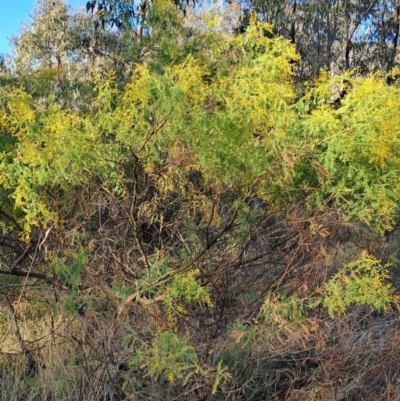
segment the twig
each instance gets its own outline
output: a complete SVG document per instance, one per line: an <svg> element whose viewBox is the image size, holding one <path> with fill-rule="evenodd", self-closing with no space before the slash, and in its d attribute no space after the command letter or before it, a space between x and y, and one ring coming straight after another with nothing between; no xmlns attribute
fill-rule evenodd
<svg viewBox="0 0 400 401"><path fill-rule="evenodd" d="M34 244L32 242L30 245L26 247L24 251L17 259L13 264L10 269L11 272L14 272L17 267L26 256L32 248Z"/></svg>

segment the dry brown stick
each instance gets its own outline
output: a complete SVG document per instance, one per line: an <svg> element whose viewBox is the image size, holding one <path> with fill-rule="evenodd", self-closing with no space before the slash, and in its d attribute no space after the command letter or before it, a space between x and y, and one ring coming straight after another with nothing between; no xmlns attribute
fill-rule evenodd
<svg viewBox="0 0 400 401"><path fill-rule="evenodd" d="M33 247L35 245L32 243L26 247L24 251L17 259L13 264L10 269L11 272L13 272L15 271L17 267L26 256Z"/></svg>
<svg viewBox="0 0 400 401"><path fill-rule="evenodd" d="M34 278L45 281L52 284L59 284L59 282L54 279L43 274L28 271L24 271L18 270L8 271L0 270L0 274L2 275L6 275L22 277L29 278Z"/></svg>

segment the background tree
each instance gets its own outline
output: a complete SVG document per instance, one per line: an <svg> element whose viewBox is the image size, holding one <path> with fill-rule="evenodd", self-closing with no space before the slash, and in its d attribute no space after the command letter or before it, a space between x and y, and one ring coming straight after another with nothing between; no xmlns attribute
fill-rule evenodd
<svg viewBox="0 0 400 401"><path fill-rule="evenodd" d="M300 0L281 2L273 0L261 1L256 0L249 2L241 2L244 16L243 22L246 26L247 16L254 12L263 20L273 24L275 33L283 36L295 43L302 60L297 67L297 73L300 80L309 78L317 75L320 68L326 68L335 74L350 68L359 68L361 73L380 70L388 70L394 66L398 55L399 23L399 2L390 0L376 1L377 0L365 1L340 0L322 2L309 0L304 1Z"/></svg>
<svg viewBox="0 0 400 401"><path fill-rule="evenodd" d="M54 1L46 0L39 0L36 4L31 16L32 20L31 26L26 25L22 27L22 31L20 37L14 37L13 41L15 46L16 54L15 61L18 69L22 69L40 67L50 68L54 66L61 69L68 59L72 55L73 47L71 44L71 17L68 12L67 4L61 0Z"/></svg>

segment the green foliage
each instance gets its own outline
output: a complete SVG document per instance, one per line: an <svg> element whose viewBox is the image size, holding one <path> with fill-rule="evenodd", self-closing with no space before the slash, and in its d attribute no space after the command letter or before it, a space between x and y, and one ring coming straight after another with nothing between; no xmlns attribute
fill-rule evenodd
<svg viewBox="0 0 400 401"><path fill-rule="evenodd" d="M170 270L170 268L167 257L162 257L162 252L156 252L156 261L152 262L150 268L143 271L141 279L138 284L138 289L140 293L148 297L152 297L160 290L158 287L158 283Z"/></svg>
<svg viewBox="0 0 400 401"><path fill-rule="evenodd" d="M285 40L267 38L262 32L270 27L255 22L246 35L228 40L221 36L214 39L221 47L214 47L211 53L197 58L190 56L182 63L168 67L163 73L152 72L146 64L136 65L132 80L119 97L115 96L116 87L112 76L99 83L94 112L89 116L81 117L76 113L64 111L55 106L43 110L37 107L33 99L20 89L3 96L7 106L0 117L1 128L11 133L18 141L13 151L3 155L1 162L2 170L0 182L6 189L12 189L16 208L21 208L26 214L24 225L27 236L31 226L58 218L46 205L48 201L42 192L45 187L66 189L76 185L85 185L88 174L102 177L105 186L123 193L121 185L127 177L114 170L116 163L124 163L132 152L138 157L148 174L153 175L160 193L182 192L189 173L194 170L201 170L204 183L218 186L239 187L251 185L268 171L271 177L277 174L271 161L280 151L285 136L283 128L291 113L286 104L292 100L290 60L297 58L293 49ZM101 133L115 133L117 142L103 143ZM168 165L161 177L156 171L168 160ZM205 197L199 196L198 203L208 209ZM214 66L217 59L221 65L215 73ZM266 126L271 126L269 133L264 131Z"/></svg>
<svg viewBox="0 0 400 401"><path fill-rule="evenodd" d="M310 205L322 208L329 202L339 209L348 220L363 221L375 230L382 232L391 228L394 224L399 197L399 122L399 116L395 109L400 95L400 89L396 86L388 86L382 76L372 76L365 78L351 78L349 74L339 77L329 78L326 73L322 73L314 88L299 102L301 121L301 140L309 143L305 156L306 160L311 161L306 183L315 185L315 179L311 178L314 171L318 181L317 187L312 191L308 190ZM340 102L338 107L334 107L330 99L335 99L339 91L348 91L347 95ZM299 125L296 121L294 128L299 131Z"/></svg>
<svg viewBox="0 0 400 401"><path fill-rule="evenodd" d="M350 305L366 305L375 310L386 311L390 309L394 304L398 304L399 300L392 285L388 282L389 276L388 269L390 265L388 264L382 266L379 260L369 255L364 251L359 259L347 265L330 279L326 284L322 292L323 300L323 305L327 308L328 312L332 317L335 313L344 314Z"/></svg>
<svg viewBox="0 0 400 401"><path fill-rule="evenodd" d="M109 162L102 163L106 154L100 137L96 135L89 121L73 113L62 111L59 107L55 106L43 111L38 108L34 101L29 95L18 89L4 95L3 100L7 105L0 112L0 128L14 136L16 143L14 149L9 152L3 152L0 156L0 185L11 192L15 208L21 210L26 214L22 223L25 230L25 237L28 237L32 226L58 220L57 212L52 212L49 206L48 189L56 188L65 190L72 185L86 182L84 171L90 171L92 175L102 171ZM114 182L115 172L109 171L106 185L119 186Z"/></svg>
<svg viewBox="0 0 400 401"><path fill-rule="evenodd" d="M216 366L215 373L215 378L212 389L212 395L216 394L218 388L221 383L224 384L230 380L231 380L232 376L229 372L227 367L223 365L222 364L222 360L219 360Z"/></svg>
<svg viewBox="0 0 400 401"><path fill-rule="evenodd" d="M131 362L131 365L138 366L142 369L146 369L146 375L156 378L163 376L173 383L185 380L186 375L197 368L197 357L193 347L187 344L186 340L180 338L174 333L166 331L157 335L157 337L150 346L143 344L137 351Z"/></svg>
<svg viewBox="0 0 400 401"><path fill-rule="evenodd" d="M262 307L261 308L261 313L266 322L283 328L288 325L296 323L304 319L308 308L307 300L301 299L295 295L290 297L280 296L277 294L269 294L265 299Z"/></svg>
<svg viewBox="0 0 400 401"><path fill-rule="evenodd" d="M80 276L84 267L85 263L87 263L87 255L84 251L77 254L75 262L70 265L63 265L62 260L58 260L55 265L55 271L61 278L64 282L71 286L72 289L76 290L78 287Z"/></svg>
<svg viewBox="0 0 400 401"><path fill-rule="evenodd" d="M136 350L135 355L131 361L131 366L137 366L142 370L146 371L145 377L149 376L157 380L164 376L170 383L176 385L180 383L186 384L192 376L201 375L208 381L212 381L212 385L211 394L216 394L220 386L225 384L231 380L232 376L229 372L227 367L223 364L221 359L213 366L205 368L199 366L197 356L193 347L189 345L185 339L181 339L174 333L169 331L165 331L156 336L151 345L144 344Z"/></svg>
<svg viewBox="0 0 400 401"><path fill-rule="evenodd" d="M155 72L146 64L136 65L132 79L119 96L113 73L100 78L93 113L85 117L53 107L43 110L38 109L29 95L19 90L3 95L7 106L0 119L1 128L18 140L13 151L2 154L0 183L6 188L14 191L15 206L27 213L24 224L27 234L30 226L58 218L46 207L47 200L40 192L44 186L65 188L85 184L87 173L102 177L105 186L124 196L125 171L115 171L116 163L126 163L132 151L163 196L173 193L194 200L193 190L187 187L188 177L193 171L201 171L203 185L213 186L217 191L229 188L237 192L254 186L265 201L277 205L305 197L309 206L323 208L329 201L339 208L347 219L363 221L376 230L386 230L392 227L399 196L398 116L396 106L400 93L396 86L387 86L382 77L352 78L349 74L330 79L325 72L295 108L290 107L295 100L292 85L291 61L298 58L289 42L263 34L271 28L254 20L245 34L232 38L217 33L209 53L188 56L184 62L166 67L163 72ZM349 92L337 109L331 105L332 89L340 86ZM206 216L210 207L208 198L200 195L196 199L197 207ZM114 134L117 141L104 143L102 135ZM220 224L216 216L212 223Z"/></svg>
<svg viewBox="0 0 400 401"><path fill-rule="evenodd" d="M55 273L60 279L63 284L69 286L70 290L62 297L65 311L69 313L76 309L76 304L79 292L79 288L78 287L80 283L81 277L84 267L87 262L87 255L85 251L82 251L73 258L75 259L72 264L67 263L67 257L57 257L54 255L48 255L48 259Z"/></svg>
<svg viewBox="0 0 400 401"><path fill-rule="evenodd" d="M196 276L200 273L196 269L185 274L176 274L167 288L166 295L165 304L167 308L167 315L170 322L173 323L176 319L176 314L185 313L185 304L204 303L212 307L212 302L209 294L205 288L196 280Z"/></svg>

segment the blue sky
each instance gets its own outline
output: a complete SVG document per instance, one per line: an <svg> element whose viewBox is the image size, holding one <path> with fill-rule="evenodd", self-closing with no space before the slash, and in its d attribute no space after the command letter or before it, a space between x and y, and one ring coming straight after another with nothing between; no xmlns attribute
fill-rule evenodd
<svg viewBox="0 0 400 401"><path fill-rule="evenodd" d="M0 0L1 4L0 13L0 53L10 53L10 47L7 38L11 36L18 31L23 21L28 21L31 10L36 1L37 0ZM86 0L70 0L67 2L75 8L86 4Z"/></svg>

